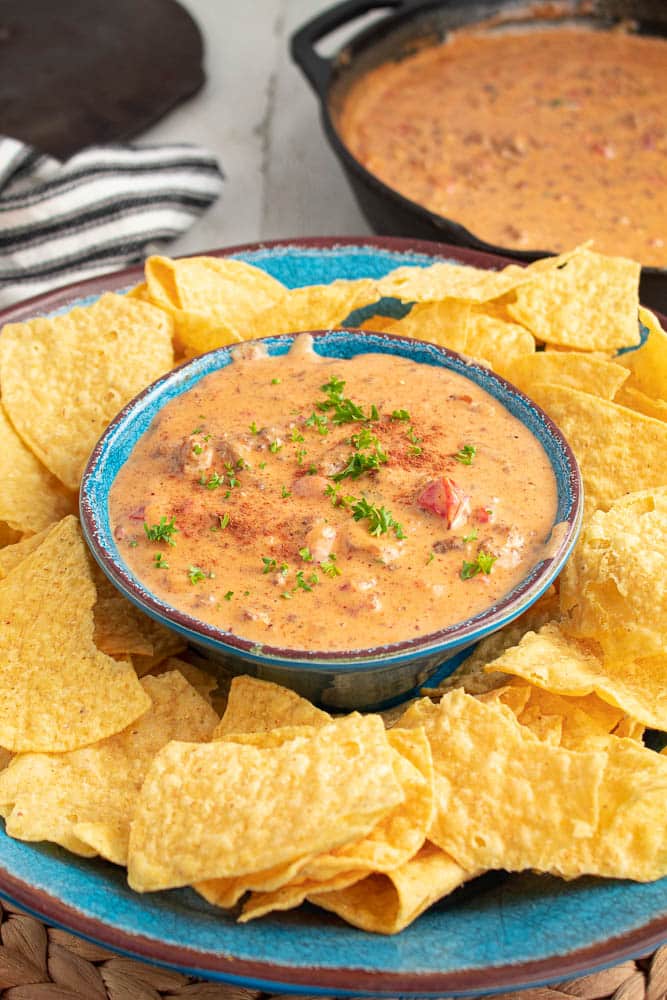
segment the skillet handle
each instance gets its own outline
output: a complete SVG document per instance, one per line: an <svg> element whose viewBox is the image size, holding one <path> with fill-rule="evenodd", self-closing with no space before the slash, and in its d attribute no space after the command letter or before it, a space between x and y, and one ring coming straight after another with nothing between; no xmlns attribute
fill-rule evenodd
<svg viewBox="0 0 667 1000"><path fill-rule="evenodd" d="M385 8L395 9L410 6L410 0L344 0L315 17L295 32L291 39L290 48L292 59L300 68L318 96L324 100L332 70L333 60L322 57L315 51L315 44L324 37L336 29L373 10Z"/></svg>

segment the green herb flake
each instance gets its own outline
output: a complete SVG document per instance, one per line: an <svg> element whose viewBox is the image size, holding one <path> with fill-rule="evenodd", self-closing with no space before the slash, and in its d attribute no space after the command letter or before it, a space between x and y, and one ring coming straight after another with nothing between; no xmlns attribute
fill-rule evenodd
<svg viewBox="0 0 667 1000"><path fill-rule="evenodd" d="M267 574L277 568L277 562L275 558L267 557L262 557L263 563L264 563L263 574Z"/></svg>
<svg viewBox="0 0 667 1000"><path fill-rule="evenodd" d="M294 427L291 432L291 441L295 443L299 443L305 440L303 435L299 432L298 428Z"/></svg>
<svg viewBox="0 0 667 1000"><path fill-rule="evenodd" d="M475 576L480 572L486 575L490 574L497 557L485 552L480 551L474 561L463 561L462 567L460 573L461 579L465 580L470 579Z"/></svg>
<svg viewBox="0 0 667 1000"><path fill-rule="evenodd" d="M234 594L234 592L230 590L224 594L224 600L229 601L231 600Z"/></svg>
<svg viewBox="0 0 667 1000"><path fill-rule="evenodd" d="M299 549L299 554L303 561L311 562L313 558L309 548L307 546Z"/></svg>
<svg viewBox="0 0 667 1000"><path fill-rule="evenodd" d="M321 571L328 577L332 578L341 575L341 571L336 562L336 557L335 553L330 553L328 560L321 563L320 566Z"/></svg>
<svg viewBox="0 0 667 1000"><path fill-rule="evenodd" d="M427 560L427 565L429 565L435 558L435 552L431 551Z"/></svg>
<svg viewBox="0 0 667 1000"><path fill-rule="evenodd" d="M394 409L391 414L391 419L398 421L410 421L411 419L410 415L408 411L404 409Z"/></svg>
<svg viewBox="0 0 667 1000"><path fill-rule="evenodd" d="M218 515L219 523L219 527L222 531L227 528L230 522L230 516L228 512L226 512L222 515Z"/></svg>
<svg viewBox="0 0 667 1000"><path fill-rule="evenodd" d="M477 529L473 529L470 533L462 538L463 544L467 544L478 539L478 533Z"/></svg>
<svg viewBox="0 0 667 1000"><path fill-rule="evenodd" d="M280 384L282 380L281 379L280 377L276 377L271 380L271 384L275 385Z"/></svg>
<svg viewBox="0 0 667 1000"><path fill-rule="evenodd" d="M257 426L255 421L253 420L249 427L250 432L254 435L260 434L260 430Z"/></svg>
<svg viewBox="0 0 667 1000"><path fill-rule="evenodd" d="M376 536L387 533L392 528L397 539L404 539L405 535L402 526L394 520L393 516L387 508L370 503L364 498L360 498L352 506L352 513L355 521L367 519L369 523L368 528L370 534Z"/></svg>
<svg viewBox="0 0 667 1000"><path fill-rule="evenodd" d="M128 543L130 548L131 546L132 548L137 547L138 543L136 540L133 540Z"/></svg>
<svg viewBox="0 0 667 1000"><path fill-rule="evenodd" d="M457 461L464 465L471 466L477 450L476 447L470 444L466 444L453 456Z"/></svg>
<svg viewBox="0 0 667 1000"><path fill-rule="evenodd" d="M269 450L274 454L275 454L281 450L283 446L279 439L276 439L271 442L269 446Z"/></svg>
<svg viewBox="0 0 667 1000"><path fill-rule="evenodd" d="M195 455L199 455L201 454L203 450L202 446L198 444L194 444L192 448L192 450Z"/></svg>
<svg viewBox="0 0 667 1000"><path fill-rule="evenodd" d="M190 583L192 584L196 584L207 578L213 577L213 573L206 573L204 570L197 566L190 566L187 571Z"/></svg>
<svg viewBox="0 0 667 1000"><path fill-rule="evenodd" d="M162 552L159 552L154 554L154 564L155 568L162 569L169 569L169 565L166 561Z"/></svg>
<svg viewBox="0 0 667 1000"><path fill-rule="evenodd" d="M281 495L283 499L289 498L292 495L290 490L289 490L283 485L281 488Z"/></svg>
<svg viewBox="0 0 667 1000"><path fill-rule="evenodd" d="M168 523L166 517L162 516L159 523L151 526L144 522L144 531L148 540L151 541L164 542L172 547L176 545L173 535L179 531L176 525L173 516Z"/></svg>

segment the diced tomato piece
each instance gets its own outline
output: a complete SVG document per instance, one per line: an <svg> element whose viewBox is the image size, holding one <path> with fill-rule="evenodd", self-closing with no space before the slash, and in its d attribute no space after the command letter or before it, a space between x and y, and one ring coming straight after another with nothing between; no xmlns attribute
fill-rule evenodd
<svg viewBox="0 0 667 1000"><path fill-rule="evenodd" d="M453 480L447 477L441 477L429 483L417 499L418 507L442 517L446 520L447 527L456 529L466 523L470 514L470 496L463 491Z"/></svg>
<svg viewBox="0 0 667 1000"><path fill-rule="evenodd" d="M493 518L493 511L489 508L479 507L474 510L473 514L473 518L477 523L484 524L491 522Z"/></svg>

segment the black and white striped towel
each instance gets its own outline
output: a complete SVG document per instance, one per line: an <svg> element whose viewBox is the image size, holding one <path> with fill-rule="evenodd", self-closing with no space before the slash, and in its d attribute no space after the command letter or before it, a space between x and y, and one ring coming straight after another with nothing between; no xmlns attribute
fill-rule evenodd
<svg viewBox="0 0 667 1000"><path fill-rule="evenodd" d="M108 272L141 260L152 243L173 239L184 232L220 195L224 177L214 156L195 145L175 144L147 147L124 145L89 147L62 163L12 138L0 137L0 307L70 282Z"/></svg>

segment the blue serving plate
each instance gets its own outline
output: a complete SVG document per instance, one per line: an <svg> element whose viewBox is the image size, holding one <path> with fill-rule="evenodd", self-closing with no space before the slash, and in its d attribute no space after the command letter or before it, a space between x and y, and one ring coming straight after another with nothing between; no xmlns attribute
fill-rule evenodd
<svg viewBox="0 0 667 1000"><path fill-rule="evenodd" d="M470 996L551 983L644 954L667 940L667 879L647 884L588 878L566 882L547 876L490 874L425 912L413 925L394 937L380 937L351 928L330 914L308 907L238 926L232 914L214 909L190 889L138 896L127 887L124 870L99 860L81 859L53 846L12 841L0 830L0 893L38 916L126 954L208 978L266 990L352 996ZM428 264L443 259L495 269L508 262L498 258L437 244L386 238L324 239L297 240L218 251L255 263L291 286L384 274L400 264ZM137 268L53 292L6 311L0 321L18 321L34 315L68 308L106 290L121 290L141 280L141 269Z"/></svg>

